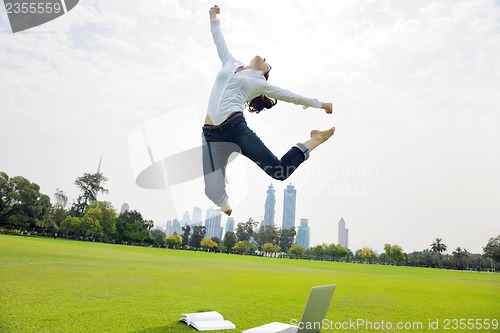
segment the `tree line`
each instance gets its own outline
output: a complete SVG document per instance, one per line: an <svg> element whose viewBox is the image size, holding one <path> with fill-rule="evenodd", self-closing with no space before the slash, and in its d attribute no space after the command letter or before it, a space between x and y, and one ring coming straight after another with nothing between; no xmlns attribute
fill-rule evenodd
<svg viewBox="0 0 500 333"><path fill-rule="evenodd" d="M12 234L28 233L73 239L114 243L188 249L201 249L207 251L287 257L300 259L356 262L456 269L495 269L496 264L500 264L500 235L490 239L483 249L483 254L472 254L466 249L458 247L450 254L446 253L447 247L440 238L436 238L429 248L411 253L405 253L401 246L394 244L384 244L384 253L378 254L372 249L366 247L353 252L337 244L322 244L306 249L295 243L296 228L282 229L271 226L265 226L256 230L258 223L251 218L247 221L238 223L234 232L227 232L222 239L206 237L206 230L204 226L183 225L181 235L175 234L167 237L163 231L154 228L154 222L143 218L140 212L135 210L118 213L109 202L97 200L98 194L110 192L103 186L108 179L101 173L86 173L73 182L81 192L70 206L68 198L64 192L58 189L54 195L55 203L51 203L49 196L40 192L40 187L21 176L10 177L4 172L0 172L0 232Z"/></svg>

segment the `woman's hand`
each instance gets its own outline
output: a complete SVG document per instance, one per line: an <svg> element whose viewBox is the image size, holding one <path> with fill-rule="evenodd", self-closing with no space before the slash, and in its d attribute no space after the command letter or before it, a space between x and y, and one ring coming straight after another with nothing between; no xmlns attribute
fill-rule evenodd
<svg viewBox="0 0 500 333"><path fill-rule="evenodd" d="M218 17L215 15L220 14L220 8L216 5L214 5L214 6L210 8L209 13L211 21L212 20L216 19Z"/></svg>
<svg viewBox="0 0 500 333"><path fill-rule="evenodd" d="M322 102L321 104L321 108L324 109L327 114L331 114L333 111L333 107L332 103L324 103Z"/></svg>

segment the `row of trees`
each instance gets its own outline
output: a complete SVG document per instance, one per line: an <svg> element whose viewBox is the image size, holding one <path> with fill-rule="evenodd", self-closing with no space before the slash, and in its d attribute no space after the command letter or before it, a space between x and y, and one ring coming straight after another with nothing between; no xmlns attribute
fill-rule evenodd
<svg viewBox="0 0 500 333"><path fill-rule="evenodd" d="M193 227L186 225L182 227L182 235L175 234L166 238L165 242L166 246L189 248L228 252L232 251L243 254L243 253L252 254L257 251L265 253L287 253L294 244L294 241L296 232L294 228L288 229L280 229L275 227L267 226L261 228L256 233L257 222L250 218L247 222L242 222L237 224L235 232L227 232L221 241L218 237L207 238L205 227L197 225Z"/></svg>
<svg viewBox="0 0 500 333"><path fill-rule="evenodd" d="M243 254L263 254L315 260L325 260L436 267L459 269L486 268L494 266L494 262L500 263L500 235L495 238L491 238L484 248L484 255L472 254L468 251L459 247L450 254L446 254L447 247L440 238L436 238L429 249L408 254L398 245L385 244L383 253L379 254L369 248L362 248L353 253L348 249L336 244L322 244L306 250L294 242L296 232L294 228L284 229L268 226L263 227L256 231L258 223L250 218L247 222L238 223L235 232L227 232L223 239L207 238L205 226L193 226L185 225L182 229L182 235L175 234L168 237L161 230L155 229L153 221L144 219L138 211L129 211L118 214L110 203L97 200L98 194L110 192L103 186L107 179L100 173L87 173L74 181L81 193L72 204L68 206L68 198L63 191L58 189L55 194L55 202L52 206L49 196L41 193L39 186L22 177L10 177L4 172L0 172L0 229L13 233L28 230L35 233L75 239L189 249L201 249L209 251L232 252Z"/></svg>
<svg viewBox="0 0 500 333"><path fill-rule="evenodd" d="M52 206L49 196L41 193L38 185L20 176L10 178L5 172L0 172L0 227L5 229L12 233L27 231L38 234L84 240L138 244L155 244L157 233L151 230L154 225L153 221L144 219L138 211L128 211L119 215L110 203L97 200L97 194L110 192L103 186L107 179L102 173L87 173L75 180L75 184L82 192L72 204L68 206L68 198L63 191L57 189L55 195L55 202Z"/></svg>

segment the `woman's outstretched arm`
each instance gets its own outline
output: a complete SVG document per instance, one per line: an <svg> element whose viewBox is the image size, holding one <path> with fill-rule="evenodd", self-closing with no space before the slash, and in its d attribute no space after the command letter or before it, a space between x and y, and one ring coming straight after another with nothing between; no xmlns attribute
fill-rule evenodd
<svg viewBox="0 0 500 333"><path fill-rule="evenodd" d="M261 80L258 88L258 92L263 95L277 99L286 102L304 106L304 108L311 107L316 108L320 108L324 109L326 113L330 114L333 112L333 108L332 103L319 102L319 100L302 96L285 89L269 84L267 81Z"/></svg>
<svg viewBox="0 0 500 333"><path fill-rule="evenodd" d="M211 24L211 30L214 42L216 46L218 54L220 59L223 64L230 60L234 60L232 56L228 49L220 28L220 22L217 16L220 12L220 8L216 5L214 7L210 8L209 12Z"/></svg>

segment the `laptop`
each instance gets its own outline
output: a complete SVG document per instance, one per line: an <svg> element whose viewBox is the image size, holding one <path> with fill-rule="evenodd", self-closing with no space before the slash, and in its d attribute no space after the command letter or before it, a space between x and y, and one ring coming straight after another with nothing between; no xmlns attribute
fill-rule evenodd
<svg viewBox="0 0 500 333"><path fill-rule="evenodd" d="M320 332L323 320L324 320L330 304L336 285L317 286L312 288L304 311L300 322L297 326L293 325L276 322L271 323L243 331L241 333L316 333Z"/></svg>

